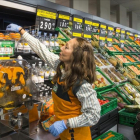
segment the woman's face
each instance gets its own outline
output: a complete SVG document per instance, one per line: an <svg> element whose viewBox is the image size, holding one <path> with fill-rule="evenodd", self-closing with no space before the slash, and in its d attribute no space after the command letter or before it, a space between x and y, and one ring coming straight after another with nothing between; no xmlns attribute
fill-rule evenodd
<svg viewBox="0 0 140 140"><path fill-rule="evenodd" d="M76 41L75 37L74 39L72 39L66 43L66 45L61 47L60 50L61 48L60 56L59 54L60 58L59 57L60 61L63 61L65 63L69 63L70 62L72 57L71 56L73 51L73 47L76 42Z"/></svg>

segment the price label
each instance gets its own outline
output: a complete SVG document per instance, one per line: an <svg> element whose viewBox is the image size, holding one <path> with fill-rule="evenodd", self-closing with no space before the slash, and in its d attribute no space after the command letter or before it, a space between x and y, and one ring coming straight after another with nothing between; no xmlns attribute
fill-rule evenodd
<svg viewBox="0 0 140 140"><path fill-rule="evenodd" d="M116 30L115 35L115 37L119 38L120 34L120 30L121 32L120 28L116 28L115 32Z"/></svg>
<svg viewBox="0 0 140 140"><path fill-rule="evenodd" d="M126 42L124 40L120 40L121 44L122 43Z"/></svg>
<svg viewBox="0 0 140 140"><path fill-rule="evenodd" d="M84 38L87 39L89 40L87 41L91 40L92 26L92 20L87 18L85 18L84 21Z"/></svg>
<svg viewBox="0 0 140 140"><path fill-rule="evenodd" d="M134 34L134 41L136 41L138 37L138 34Z"/></svg>
<svg viewBox="0 0 140 140"><path fill-rule="evenodd" d="M103 40L99 40L99 46L104 47L105 45L105 41Z"/></svg>
<svg viewBox="0 0 140 140"><path fill-rule="evenodd" d="M101 24L100 27L100 36L105 36L106 34L106 25L105 24Z"/></svg>
<svg viewBox="0 0 140 140"><path fill-rule="evenodd" d="M57 27L66 28L68 28L70 17L70 13L59 11L58 14Z"/></svg>
<svg viewBox="0 0 140 140"><path fill-rule="evenodd" d="M100 27L101 28L106 29L106 25L101 24Z"/></svg>
<svg viewBox="0 0 140 140"><path fill-rule="evenodd" d="M108 41L112 42L112 38L107 38L107 42Z"/></svg>
<svg viewBox="0 0 140 140"><path fill-rule="evenodd" d="M126 39L129 39L130 33L129 31L126 31Z"/></svg>
<svg viewBox="0 0 140 140"><path fill-rule="evenodd" d="M37 11L36 16L36 25L39 25L39 30L49 31L53 31L55 30L56 18L56 13L57 15L56 10L45 7L39 6L37 6L37 10L35 11Z"/></svg>
<svg viewBox="0 0 140 140"><path fill-rule="evenodd" d="M99 39L100 40L101 40L105 41L105 37L100 36Z"/></svg>
<svg viewBox="0 0 140 140"><path fill-rule="evenodd" d="M85 34L84 33L84 38L91 38L91 35Z"/></svg>
<svg viewBox="0 0 140 140"><path fill-rule="evenodd" d="M100 25L98 21L93 21L92 24L92 32L94 33L98 33L99 25Z"/></svg>
<svg viewBox="0 0 140 140"><path fill-rule="evenodd" d="M76 30L81 31L82 29L83 18L82 17L77 15L73 15L73 30Z"/></svg>
<svg viewBox="0 0 140 140"><path fill-rule="evenodd" d="M83 35L80 33L73 32L72 35L74 37L81 37Z"/></svg>

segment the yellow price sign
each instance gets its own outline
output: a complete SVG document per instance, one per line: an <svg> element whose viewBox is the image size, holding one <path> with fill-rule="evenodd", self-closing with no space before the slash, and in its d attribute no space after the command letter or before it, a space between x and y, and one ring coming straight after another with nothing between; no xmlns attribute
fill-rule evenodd
<svg viewBox="0 0 140 140"><path fill-rule="evenodd" d="M84 38L91 38L91 35L85 34L84 33Z"/></svg>
<svg viewBox="0 0 140 140"><path fill-rule="evenodd" d="M108 30L114 31L114 28L112 27L108 27Z"/></svg>
<svg viewBox="0 0 140 140"><path fill-rule="evenodd" d="M83 21L83 19L78 18L74 17L74 21L77 22L78 22L82 23Z"/></svg>
<svg viewBox="0 0 140 140"><path fill-rule="evenodd" d="M61 14L60 13L58 18L66 20L69 20L70 18L70 16Z"/></svg>
<svg viewBox="0 0 140 140"><path fill-rule="evenodd" d="M124 40L120 40L121 44L122 43L126 42Z"/></svg>
<svg viewBox="0 0 140 140"><path fill-rule="evenodd" d="M108 41L112 42L112 38L107 38L107 42Z"/></svg>
<svg viewBox="0 0 140 140"><path fill-rule="evenodd" d="M130 32L125 33L128 35L130 35Z"/></svg>
<svg viewBox="0 0 140 140"><path fill-rule="evenodd" d="M125 34L125 31L123 30L120 31L122 32L120 33Z"/></svg>
<svg viewBox="0 0 140 140"><path fill-rule="evenodd" d="M92 25L92 21L85 20L85 24Z"/></svg>
<svg viewBox="0 0 140 140"><path fill-rule="evenodd" d="M101 37L100 35L99 40L105 40L105 37Z"/></svg>
<svg viewBox="0 0 140 140"><path fill-rule="evenodd" d="M100 28L106 29L106 25L103 25L101 24Z"/></svg>
<svg viewBox="0 0 140 140"><path fill-rule="evenodd" d="M136 35L135 33L135 37L138 37L137 33Z"/></svg>
<svg viewBox="0 0 140 140"><path fill-rule="evenodd" d="M99 23L94 23L93 21L92 26L99 27Z"/></svg>
<svg viewBox="0 0 140 140"><path fill-rule="evenodd" d="M119 33L120 33L120 29L116 29L116 32Z"/></svg>
<svg viewBox="0 0 140 140"><path fill-rule="evenodd" d="M56 13L52 12L39 9L37 9L37 16L43 17L51 19L56 19Z"/></svg>
<svg viewBox="0 0 140 140"><path fill-rule="evenodd" d="M81 37L83 35L81 33L77 33L73 32L73 36L76 37Z"/></svg>

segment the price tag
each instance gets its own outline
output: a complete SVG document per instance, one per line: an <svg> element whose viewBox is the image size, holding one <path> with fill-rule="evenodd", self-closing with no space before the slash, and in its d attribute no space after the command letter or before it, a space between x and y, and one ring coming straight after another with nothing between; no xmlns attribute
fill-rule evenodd
<svg viewBox="0 0 140 140"><path fill-rule="evenodd" d="M105 42L106 28L107 26L103 23L101 23L100 26L100 31L99 44L101 47L105 46Z"/></svg>
<svg viewBox="0 0 140 140"><path fill-rule="evenodd" d="M84 38L88 40L89 42L91 40L92 26L92 20L87 18L85 18L84 21Z"/></svg>
<svg viewBox="0 0 140 140"><path fill-rule="evenodd" d="M102 23L101 22L100 29L100 36L105 36L106 34L106 25Z"/></svg>
<svg viewBox="0 0 140 140"><path fill-rule="evenodd" d="M120 39L123 40L125 39L125 30L123 29L121 29L121 35Z"/></svg>
<svg viewBox="0 0 140 140"><path fill-rule="evenodd" d="M72 35L74 37L81 37L83 35L80 33L73 32Z"/></svg>
<svg viewBox="0 0 140 140"><path fill-rule="evenodd" d="M46 8L48 7L37 6L36 15L36 25L39 25L39 30L49 31L53 31L55 30L56 18L56 10L54 9Z"/></svg>
<svg viewBox="0 0 140 140"><path fill-rule="evenodd" d="M81 31L82 29L83 18L82 17L77 15L73 15L73 30L76 30Z"/></svg>
<svg viewBox="0 0 140 140"><path fill-rule="evenodd" d="M98 33L98 30L100 25L98 21L93 21L92 24L92 32L94 33Z"/></svg>
<svg viewBox="0 0 140 140"><path fill-rule="evenodd" d="M116 28L115 31L115 37L119 38L120 32L120 28Z"/></svg>
<svg viewBox="0 0 140 140"><path fill-rule="evenodd" d="M112 38L114 29L113 26L109 25L108 24L108 28L106 29L108 29L107 36L107 45L108 47L112 47Z"/></svg>
<svg viewBox="0 0 140 140"><path fill-rule="evenodd" d="M138 34L134 34L134 41L136 41L138 37Z"/></svg>
<svg viewBox="0 0 140 140"><path fill-rule="evenodd" d="M66 28L68 27L70 18L70 13L61 11L59 11L58 14L57 27Z"/></svg>
<svg viewBox="0 0 140 140"><path fill-rule="evenodd" d="M125 41L124 40L120 40L120 43L124 43Z"/></svg>
<svg viewBox="0 0 140 140"><path fill-rule="evenodd" d="M126 39L129 39L130 33L129 31L126 31Z"/></svg>
<svg viewBox="0 0 140 140"><path fill-rule="evenodd" d="M92 20L90 19L85 18L84 23L84 31L86 32L90 32L91 34L92 30Z"/></svg>

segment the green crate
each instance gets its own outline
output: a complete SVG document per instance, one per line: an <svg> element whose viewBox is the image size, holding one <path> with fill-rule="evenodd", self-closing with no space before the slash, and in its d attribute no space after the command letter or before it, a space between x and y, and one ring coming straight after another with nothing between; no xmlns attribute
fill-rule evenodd
<svg viewBox="0 0 140 140"><path fill-rule="evenodd" d="M140 68L136 65L139 63L135 62L136 63L132 62L134 63L128 63L123 65L125 66L130 70L136 74L138 79L140 79L140 75L137 75L133 70L128 67L129 66L133 65L134 66L139 69L137 70L140 70Z"/></svg>
<svg viewBox="0 0 140 140"><path fill-rule="evenodd" d="M98 92L97 90L97 93L101 95L102 95L108 92L114 91L115 92L119 95L117 96L120 96L124 101L126 103L129 105L131 105L131 104L119 91L115 88L109 88L111 89L107 89L103 91Z"/></svg>
<svg viewBox="0 0 140 140"><path fill-rule="evenodd" d="M123 135L113 131L109 131L105 133L98 137L92 140L124 140L124 139Z"/></svg>
<svg viewBox="0 0 140 140"><path fill-rule="evenodd" d="M56 30L54 31L59 31L66 39L65 40L69 41L71 39L65 34L67 33L65 33L58 27L54 29Z"/></svg>
<svg viewBox="0 0 140 140"><path fill-rule="evenodd" d="M119 88L123 86L127 83L129 84L139 93L140 93L134 85L133 85L129 82L124 82L126 83L122 83L116 86L116 89L121 92L126 96L128 101L132 104L134 103L132 102L131 101L131 100L124 91Z"/></svg>
<svg viewBox="0 0 140 140"><path fill-rule="evenodd" d="M124 110L126 109L123 109L119 111L119 124L126 125L131 127L135 126L134 125L137 121L136 117L137 113L130 113L126 111Z"/></svg>
<svg viewBox="0 0 140 140"><path fill-rule="evenodd" d="M99 98L97 99L105 100L109 100L109 102L105 104L101 105L101 113L100 111L101 116L102 116L107 113L117 108L117 99L115 98L103 97L98 93L97 97Z"/></svg>
<svg viewBox="0 0 140 140"><path fill-rule="evenodd" d="M109 83L110 84L104 87L101 87L99 88L95 86L95 89L93 90L99 91L106 90L104 89L111 88L112 87L114 83L102 72L99 68L95 70L98 71Z"/></svg>

